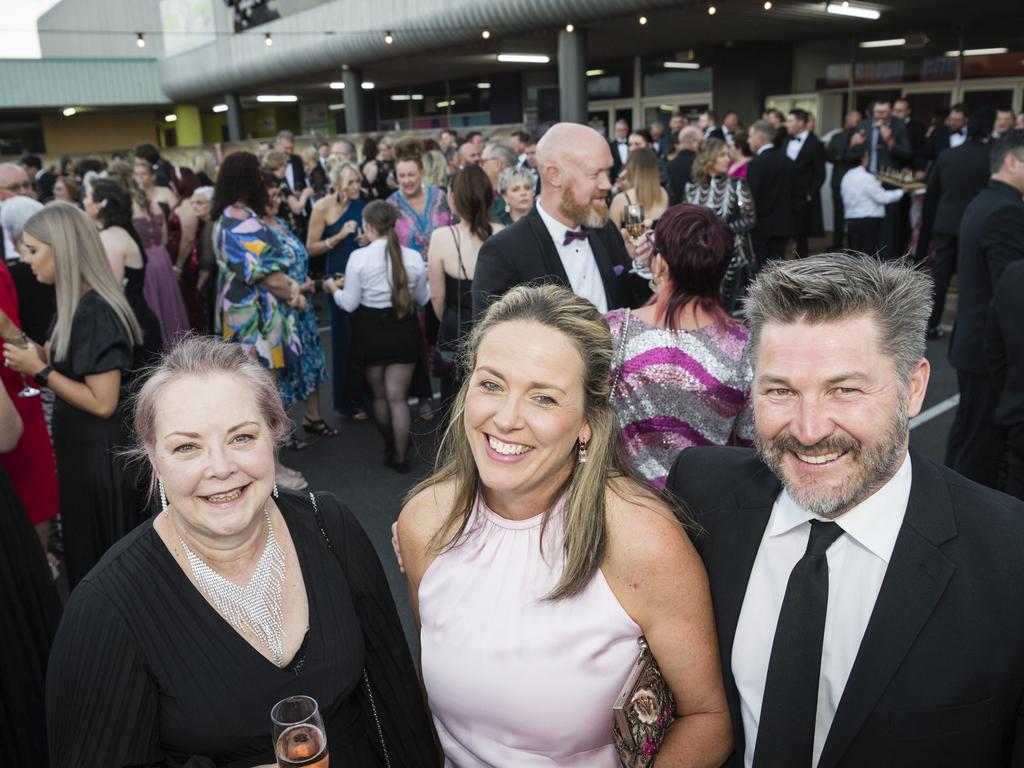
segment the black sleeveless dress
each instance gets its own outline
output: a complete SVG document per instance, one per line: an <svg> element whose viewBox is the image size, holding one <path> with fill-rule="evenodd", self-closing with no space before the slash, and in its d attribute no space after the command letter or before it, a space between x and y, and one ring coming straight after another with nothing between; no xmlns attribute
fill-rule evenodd
<svg viewBox="0 0 1024 768"><path fill-rule="evenodd" d="M147 255L142 250L143 267L135 268L125 265L123 287L126 298L142 331L144 341L133 350L133 367L137 368L154 363L159 359L162 349L161 327L158 319L147 303L143 291Z"/></svg>

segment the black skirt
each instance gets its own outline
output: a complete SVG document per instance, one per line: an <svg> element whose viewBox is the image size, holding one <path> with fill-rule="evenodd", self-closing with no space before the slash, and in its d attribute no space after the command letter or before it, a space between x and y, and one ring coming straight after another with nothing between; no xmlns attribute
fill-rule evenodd
<svg viewBox="0 0 1024 768"><path fill-rule="evenodd" d="M353 344L362 368L395 364L416 363L420 355L420 338L419 327L415 312L404 318L398 318L392 308L372 308L360 305L352 315Z"/></svg>

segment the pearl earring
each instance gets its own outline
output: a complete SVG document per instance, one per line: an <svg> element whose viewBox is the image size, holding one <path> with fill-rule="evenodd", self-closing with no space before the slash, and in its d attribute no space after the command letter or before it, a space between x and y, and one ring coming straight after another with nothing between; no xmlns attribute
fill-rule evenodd
<svg viewBox="0 0 1024 768"><path fill-rule="evenodd" d="M164 484L162 479L158 479L158 487L161 506L161 512L167 509L169 505L165 493Z"/></svg>

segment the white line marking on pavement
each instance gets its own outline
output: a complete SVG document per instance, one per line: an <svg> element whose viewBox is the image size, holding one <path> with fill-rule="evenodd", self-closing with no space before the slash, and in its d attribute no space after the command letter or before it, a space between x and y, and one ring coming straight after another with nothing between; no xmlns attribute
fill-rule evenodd
<svg viewBox="0 0 1024 768"><path fill-rule="evenodd" d="M954 408L958 405L960 398L959 393L948 398L922 412L917 416L909 420L909 428L912 429L925 423L937 417Z"/></svg>

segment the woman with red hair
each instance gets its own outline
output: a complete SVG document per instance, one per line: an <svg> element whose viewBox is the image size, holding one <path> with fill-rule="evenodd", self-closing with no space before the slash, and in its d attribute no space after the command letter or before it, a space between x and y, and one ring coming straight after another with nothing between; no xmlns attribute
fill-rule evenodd
<svg viewBox="0 0 1024 768"><path fill-rule="evenodd" d="M740 322L730 317L722 307L721 285L732 254L733 236L727 224L709 208L684 203L670 208L659 220L654 232L655 251L650 260L654 295L647 305L637 310L613 310L606 315L614 344L611 400L620 422L623 440L637 467L656 490L662 490L673 461L682 449L695 445L751 445L753 432L751 402L752 371L746 356L747 331Z"/></svg>

